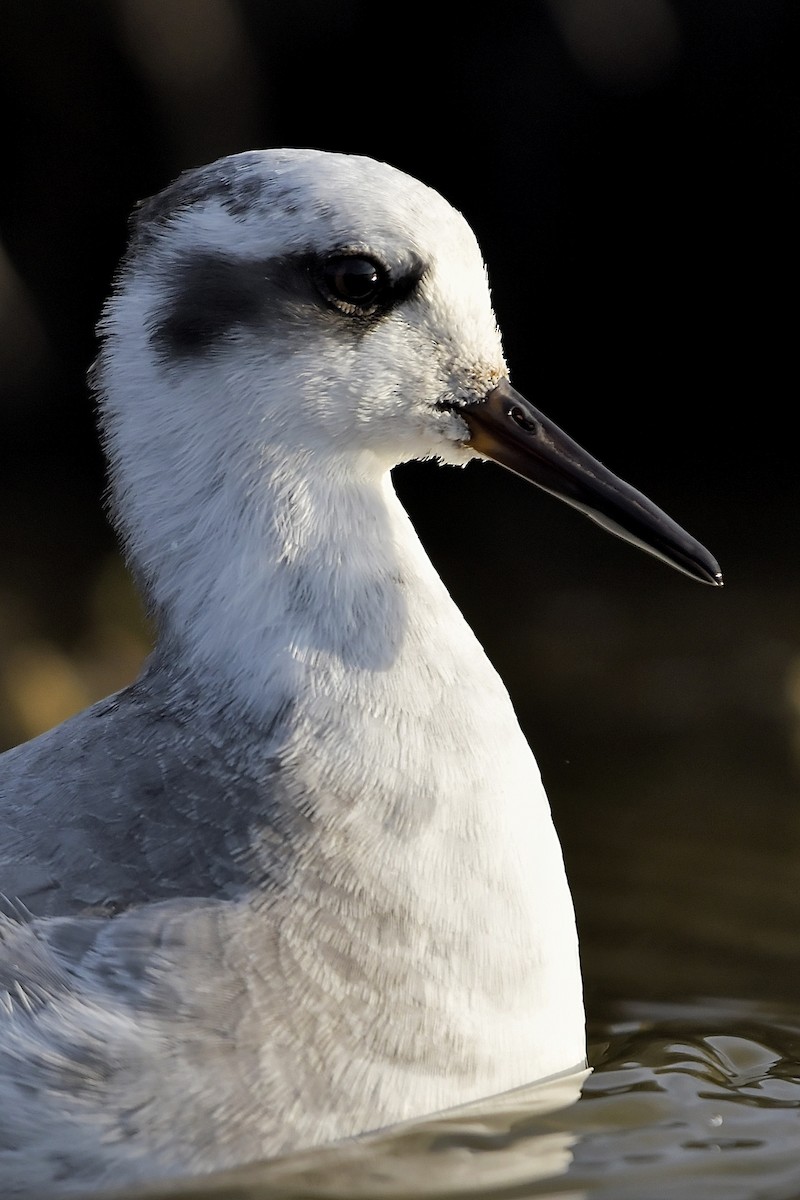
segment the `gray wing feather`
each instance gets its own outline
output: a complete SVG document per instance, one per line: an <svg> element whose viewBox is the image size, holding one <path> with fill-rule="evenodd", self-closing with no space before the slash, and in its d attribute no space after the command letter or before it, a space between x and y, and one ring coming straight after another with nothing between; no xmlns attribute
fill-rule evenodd
<svg viewBox="0 0 800 1200"><path fill-rule="evenodd" d="M146 680L92 707L48 733L0 756L0 891L22 902L38 915L113 914L138 904L184 896L229 898L241 893L256 870L269 876L294 836L286 827L287 807L276 802L281 788L278 747L280 711L273 726L249 740L259 749L257 762L236 760L233 748L246 742L240 728L233 737L221 717L216 727L159 705ZM272 862L254 861L254 846L273 845Z"/></svg>

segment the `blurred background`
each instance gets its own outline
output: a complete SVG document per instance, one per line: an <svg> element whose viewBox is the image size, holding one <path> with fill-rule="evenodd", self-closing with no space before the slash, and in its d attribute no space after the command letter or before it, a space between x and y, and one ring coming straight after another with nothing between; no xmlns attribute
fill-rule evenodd
<svg viewBox="0 0 800 1200"><path fill-rule="evenodd" d="M6 167L0 209L0 746L27 739L135 676L151 638L103 513L104 472L85 375L95 353L94 325L125 242L128 211L184 169L245 148L289 144L365 154L389 161L441 191L470 220L484 249L514 384L601 460L660 504L718 557L727 577L723 592L700 586L603 533L572 511L494 467L398 469L395 482L436 564L506 680L545 776L575 892L591 1013L618 996L711 994L796 997L800 844L800 574L794 437L798 180L798 8L788 0L533 0L474 10L407 3L386 8L353 0L4 0L0 7L0 72Z"/></svg>

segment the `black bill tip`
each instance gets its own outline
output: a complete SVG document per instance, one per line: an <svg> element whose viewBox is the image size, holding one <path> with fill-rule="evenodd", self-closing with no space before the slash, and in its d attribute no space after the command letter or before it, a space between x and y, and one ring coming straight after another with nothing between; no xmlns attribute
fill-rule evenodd
<svg viewBox="0 0 800 1200"><path fill-rule="evenodd" d="M611 533L635 545L699 582L717 587L723 586L722 571L712 554L645 496L609 471L524 398L504 379L481 400L453 407L470 429L469 445L480 454L495 461L577 509Z"/></svg>

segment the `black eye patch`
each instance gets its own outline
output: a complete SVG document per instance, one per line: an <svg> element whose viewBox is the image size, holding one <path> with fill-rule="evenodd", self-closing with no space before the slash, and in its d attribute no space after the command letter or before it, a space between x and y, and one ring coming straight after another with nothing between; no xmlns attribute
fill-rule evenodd
<svg viewBox="0 0 800 1200"><path fill-rule="evenodd" d="M286 334L309 319L302 314L330 307L330 292L319 288L320 270L332 271L330 264L338 264L334 281L338 288L363 289L369 291L370 281L359 277L354 264L371 264L365 257L336 256L320 260L304 254L252 260L239 258L212 251L196 251L177 258L161 269L164 300L151 319L150 342L165 360L205 355L235 330L248 328L280 335L279 325ZM377 318L382 312L405 298L423 274L422 263L416 263L398 279L390 282L384 268L376 268L376 283L384 304L367 313L356 301L338 301L346 308ZM354 333L353 321L341 316Z"/></svg>
<svg viewBox="0 0 800 1200"><path fill-rule="evenodd" d="M270 262L249 262L210 252L197 252L174 264L165 278L167 300L156 316L151 334L151 341L158 350L180 357L202 353L210 348L233 328L261 324L269 302L269 294L274 292L276 287Z"/></svg>

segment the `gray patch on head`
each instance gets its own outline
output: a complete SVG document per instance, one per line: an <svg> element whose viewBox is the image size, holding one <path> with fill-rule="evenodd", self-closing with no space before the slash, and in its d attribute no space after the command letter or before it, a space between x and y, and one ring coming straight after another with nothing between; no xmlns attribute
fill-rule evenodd
<svg viewBox="0 0 800 1200"><path fill-rule="evenodd" d="M255 151L226 157L208 165L186 171L159 193L138 203L132 215L130 225L131 236L128 257L134 256L151 246L165 226L178 214L196 204L211 201L217 201L233 219L241 219L260 209L264 210L279 203L289 212L293 208L296 186L267 168L262 155ZM284 160L273 156L270 166L279 169Z"/></svg>

